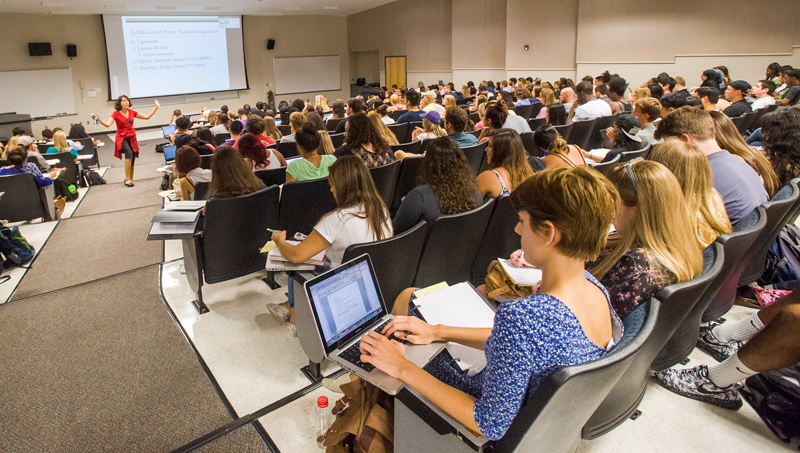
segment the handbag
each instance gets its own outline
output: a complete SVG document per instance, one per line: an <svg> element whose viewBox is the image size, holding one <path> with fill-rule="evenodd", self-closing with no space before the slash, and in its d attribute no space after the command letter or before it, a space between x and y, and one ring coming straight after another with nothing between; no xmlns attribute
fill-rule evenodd
<svg viewBox="0 0 800 453"><path fill-rule="evenodd" d="M393 451L393 399L387 394L368 382L359 379L340 386L345 395L336 402L332 411L336 415L336 419L327 432L324 443L327 453L381 453Z"/></svg>
<svg viewBox="0 0 800 453"><path fill-rule="evenodd" d="M506 273L498 260L494 260L490 264L487 270L487 275L485 279L485 291L488 299L492 301L495 297L502 296L507 299L515 299L527 296L533 294L533 287L525 285L517 285Z"/></svg>

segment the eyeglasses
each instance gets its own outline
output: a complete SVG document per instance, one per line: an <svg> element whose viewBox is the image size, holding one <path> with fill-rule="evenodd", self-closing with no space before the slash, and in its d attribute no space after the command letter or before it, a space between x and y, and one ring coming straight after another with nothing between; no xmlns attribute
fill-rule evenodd
<svg viewBox="0 0 800 453"><path fill-rule="evenodd" d="M634 159L623 164L623 166L625 169L626 173L631 181L634 191L638 192L636 179L632 169L633 164L634 164L645 159L639 157Z"/></svg>

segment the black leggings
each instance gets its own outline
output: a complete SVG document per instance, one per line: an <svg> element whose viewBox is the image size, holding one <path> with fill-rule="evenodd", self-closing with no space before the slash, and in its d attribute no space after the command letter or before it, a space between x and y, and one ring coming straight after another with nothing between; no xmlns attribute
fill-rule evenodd
<svg viewBox="0 0 800 453"><path fill-rule="evenodd" d="M134 159L134 152L132 149L129 139L125 139L122 143L121 148L121 152L124 156L125 159Z"/></svg>

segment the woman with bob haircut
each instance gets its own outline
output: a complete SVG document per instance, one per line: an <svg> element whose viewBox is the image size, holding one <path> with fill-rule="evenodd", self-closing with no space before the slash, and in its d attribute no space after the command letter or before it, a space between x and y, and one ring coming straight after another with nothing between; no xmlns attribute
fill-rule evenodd
<svg viewBox="0 0 800 453"><path fill-rule="evenodd" d="M331 269L341 265L345 250L350 244L378 241L392 236L392 227L388 211L376 188L369 172L362 160L354 156L343 156L328 167L328 178L337 206L335 210L323 216L306 239L294 246L286 242L286 231L272 233L272 238L283 256L291 263L301 263L324 250ZM294 320L294 302L293 283L290 278L288 301L281 304L268 304L268 308L274 316L287 322L287 327L293 336L297 336Z"/></svg>
<svg viewBox="0 0 800 453"><path fill-rule="evenodd" d="M208 199L230 198L254 192L266 188L264 184L253 172L247 165L239 152L230 146L220 146L213 155L211 168L213 177L212 177L209 190Z"/></svg>
<svg viewBox="0 0 800 453"><path fill-rule="evenodd" d="M623 326L601 284L584 269L584 262L596 259L606 241L607 233L618 204L618 196L609 181L596 172L587 169L557 168L536 173L520 185L511 195L511 204L520 217L514 231L521 236L522 249L531 263L542 270L542 278L538 293L501 304L497 309L492 328L470 328L430 325L415 316L397 316L380 332L370 332L360 340L361 360L405 382L472 431L495 441L503 438L525 401L533 395L547 376L559 368L600 358L613 349L623 335ZM403 339L413 344L426 344L436 341L451 341L486 351L486 367L474 376L460 373L441 353L422 369L406 359L402 344L388 339L392 336ZM411 288L398 297L409 297Z"/></svg>
<svg viewBox="0 0 800 453"><path fill-rule="evenodd" d="M190 200L194 200L195 183L206 182L210 182L212 178L212 171L208 169L201 169L201 158L197 150L189 146L183 146L176 151L175 158L175 169L178 175L174 182L176 195L180 196L182 201Z"/></svg>
<svg viewBox="0 0 800 453"><path fill-rule="evenodd" d="M108 120L104 121L96 114L92 114L92 119L96 120L105 127L109 128L112 124L116 124L116 133L114 149L114 154L118 159L122 159L124 154L125 164L125 176L124 185L128 187L134 187L133 183L135 159L139 154L139 148L135 131L133 127L134 119L140 119L147 120L151 118L159 108L159 104L158 100L154 100L155 107L146 115L130 109L132 105L130 99L125 95L120 95L115 102L115 111Z"/></svg>
<svg viewBox="0 0 800 453"><path fill-rule="evenodd" d="M237 142L238 148L246 163L253 171L285 167L286 163L283 157L277 150L268 148L259 138L251 133L246 133L241 136Z"/></svg>
<svg viewBox="0 0 800 453"><path fill-rule="evenodd" d="M487 161L492 169L482 172L476 179L476 183L483 199L488 199L510 194L515 188L532 175L533 171L527 159L527 155L519 135L516 131L509 129L499 129L491 136L486 149Z"/></svg>
<svg viewBox="0 0 800 453"><path fill-rule="evenodd" d="M702 248L696 238L696 229L685 226L692 225L682 191L676 177L661 163L638 159L619 166L609 174L608 178L618 191L621 202L614 218L614 226L620 237L614 246L604 251L598 261L586 267L607 289L613 306L617 314L624 320L638 305L648 300L662 288L670 284L685 282L691 280L703 270Z"/></svg>
<svg viewBox="0 0 800 453"><path fill-rule="evenodd" d="M730 233L732 228L721 197L712 185L712 173L707 157L696 145L671 137L655 147L651 153L650 160L663 164L675 175L681 187L687 207L690 220L695 219L696 226L695 233L698 242L702 248L709 246L719 235Z"/></svg>
<svg viewBox="0 0 800 453"><path fill-rule="evenodd" d="M472 177L472 172L464 154L451 139L445 137L433 139L426 152L421 171L420 180L422 184L410 191L404 198L393 220L394 233L399 234L409 229L423 219L430 224L442 215L448 215L466 212L481 206L482 198L479 190Z"/></svg>
<svg viewBox="0 0 800 453"><path fill-rule="evenodd" d="M336 161L336 157L331 155L321 155L318 151L321 147L321 139L319 133L311 123L306 123L302 127L295 135L299 154L303 158L293 160L289 163L286 172L286 182L303 181L324 178L329 174L328 170L330 165Z"/></svg>

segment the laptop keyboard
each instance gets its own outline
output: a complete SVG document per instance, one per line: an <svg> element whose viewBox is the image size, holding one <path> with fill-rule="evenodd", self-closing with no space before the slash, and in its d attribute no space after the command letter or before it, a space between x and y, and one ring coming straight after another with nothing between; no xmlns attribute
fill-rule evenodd
<svg viewBox="0 0 800 453"><path fill-rule="evenodd" d="M367 372L371 372L374 368L373 364L363 363L360 359L361 353L359 347L360 340L356 342L348 348L340 353L339 357L351 363ZM373 330L379 333L388 325L391 320L388 320Z"/></svg>

